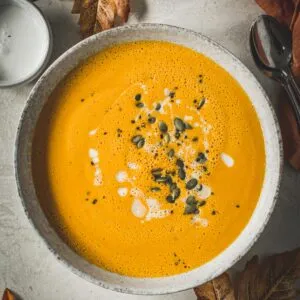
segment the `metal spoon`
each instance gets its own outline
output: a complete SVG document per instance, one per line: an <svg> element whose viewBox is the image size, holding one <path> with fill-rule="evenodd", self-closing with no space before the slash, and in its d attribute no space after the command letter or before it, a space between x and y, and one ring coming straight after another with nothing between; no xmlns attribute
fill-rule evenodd
<svg viewBox="0 0 300 300"><path fill-rule="evenodd" d="M253 58L259 69L267 76L281 83L281 84L285 89L289 96L290 102L294 110L296 118L299 127L300 129L300 90L295 80L291 71L292 51L292 36L291 32L288 28L282 25L274 18L270 16L262 15L252 24L250 32L250 45Z"/></svg>

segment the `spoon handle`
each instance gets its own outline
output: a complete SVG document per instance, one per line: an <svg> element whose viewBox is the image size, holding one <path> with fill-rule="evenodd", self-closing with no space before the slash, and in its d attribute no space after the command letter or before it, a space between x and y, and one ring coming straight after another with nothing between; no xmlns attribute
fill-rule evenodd
<svg viewBox="0 0 300 300"><path fill-rule="evenodd" d="M294 77L292 73L291 72L290 78L290 82L292 86L292 87L294 90L299 103L300 103L300 90L299 86L296 82Z"/></svg>
<svg viewBox="0 0 300 300"><path fill-rule="evenodd" d="M300 92L298 87L296 83L295 82L296 87L296 91L294 88L293 83L292 85L293 78L290 76L289 76L284 79L283 85L285 89L289 96L290 102L293 108L296 118L298 126L298 129L300 129Z"/></svg>

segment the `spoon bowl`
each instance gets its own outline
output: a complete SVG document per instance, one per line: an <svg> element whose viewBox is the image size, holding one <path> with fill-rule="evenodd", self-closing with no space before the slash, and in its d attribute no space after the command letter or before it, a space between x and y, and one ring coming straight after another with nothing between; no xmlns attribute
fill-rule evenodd
<svg viewBox="0 0 300 300"><path fill-rule="evenodd" d="M281 83L281 84L285 89L289 96L290 102L294 110L296 119L300 129L300 90L295 81L290 67L292 62L292 34L288 27L281 24L273 17L265 15L262 15L256 19L252 25L250 31L250 46L253 58L259 69L268 77Z"/></svg>

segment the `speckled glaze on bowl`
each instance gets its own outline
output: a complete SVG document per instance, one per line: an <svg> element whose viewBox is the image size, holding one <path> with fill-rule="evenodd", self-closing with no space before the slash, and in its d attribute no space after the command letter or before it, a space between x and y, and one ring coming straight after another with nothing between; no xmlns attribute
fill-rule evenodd
<svg viewBox="0 0 300 300"><path fill-rule="evenodd" d="M275 204L280 182L282 167L282 145L279 127L275 114L268 98L264 91L253 75L241 62L225 49L201 34L188 30L171 26L156 24L140 24L113 29L93 36L76 45L65 53L52 64L35 85L30 95L21 119L16 142L15 159L15 170L19 193L25 210L28 217L53 254L65 264L69 269L83 278L105 288L120 292L146 295L171 293L191 288L201 284L215 277L229 268L247 252L260 235L269 219ZM157 278L134 278L111 273L91 264L79 256L64 243L50 226L39 204L34 188L31 170L31 154L33 133L40 113L51 92L66 74L86 58L113 44L137 40L162 40L180 44L200 52L209 57L224 68L238 81L250 98L259 118L263 132L266 152L266 172L263 186L259 200L254 212L248 224L239 236L229 247L208 263L188 272L173 276Z"/></svg>

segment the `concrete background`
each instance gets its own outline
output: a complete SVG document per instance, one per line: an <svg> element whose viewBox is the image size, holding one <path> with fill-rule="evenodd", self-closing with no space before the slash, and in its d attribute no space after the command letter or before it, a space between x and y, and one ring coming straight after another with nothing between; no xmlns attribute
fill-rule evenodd
<svg viewBox="0 0 300 300"><path fill-rule="evenodd" d="M76 299L146 299L146 297L138 296L124 295L105 290L81 279L72 273L56 260L35 232L29 223L23 211L16 187L13 169L13 156L15 135L20 116L33 83L28 85L0 90L0 267L0 295L6 286L15 291L25 300L41 299L45 300ZM164 23L185 27L201 32L215 40L230 50L246 64L256 75L275 104L278 88L276 84L263 77L255 68L250 55L248 43L248 33L251 22L262 12L252 0L184 0L131 0L132 12L129 23L143 22ZM270 222L260 239L242 261L234 267L233 271L240 269L253 254L267 254L292 249L300 245L300 174L292 170L289 166L285 166L283 180L279 200ZM55 0L38 0L37 4L45 13L51 24L54 36L54 48L52 60L80 40L76 23L76 17L70 14L71 2L67 0L63 1ZM192 290L167 296L147 297L148 300L161 299L177 300L196 299Z"/></svg>

